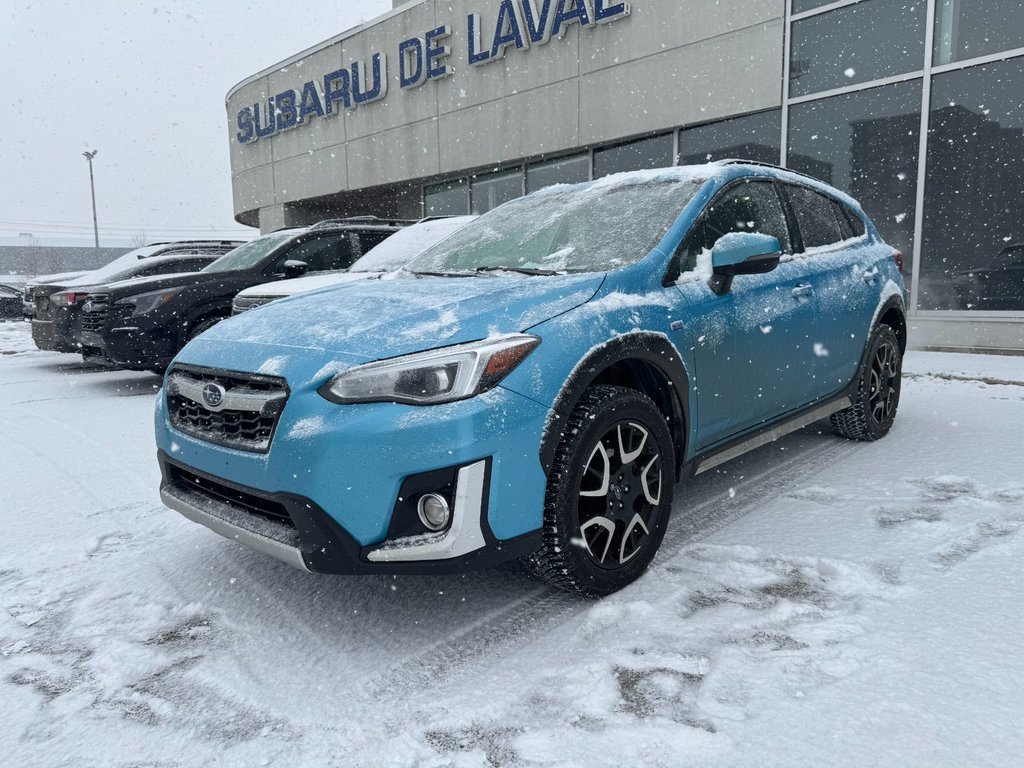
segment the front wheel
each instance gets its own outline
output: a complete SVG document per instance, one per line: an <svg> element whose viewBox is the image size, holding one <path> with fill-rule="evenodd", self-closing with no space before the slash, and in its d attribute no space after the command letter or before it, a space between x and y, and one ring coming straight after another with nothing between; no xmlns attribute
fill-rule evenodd
<svg viewBox="0 0 1024 768"><path fill-rule="evenodd" d="M586 391L568 420L550 471L545 501L543 547L525 560L528 570L558 588L591 597L605 596L631 583L645 571L661 543L670 514L674 475L674 445L664 416L650 399L635 390L612 386L595 386Z"/></svg>
<svg viewBox="0 0 1024 768"><path fill-rule="evenodd" d="M865 441L874 441L886 435L894 422L899 402L902 370L902 350L896 334L888 325L878 325L869 339L867 360L858 380L858 387L851 406L835 413L829 418L836 433L849 439Z"/></svg>

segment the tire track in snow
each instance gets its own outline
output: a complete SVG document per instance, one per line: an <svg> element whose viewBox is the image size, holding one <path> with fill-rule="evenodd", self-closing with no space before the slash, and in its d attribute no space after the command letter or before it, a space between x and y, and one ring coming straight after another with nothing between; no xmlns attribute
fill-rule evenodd
<svg viewBox="0 0 1024 768"><path fill-rule="evenodd" d="M835 437L823 446L818 439L810 439L803 448L791 445L797 435L809 436L806 431L771 444L748 455L764 467L739 481L731 479L743 467L742 458L723 466L724 473L695 478L680 485L674 498L673 515L659 552L644 579L655 577L659 569L686 545L709 537L726 526L809 480L823 470L868 445ZM519 647L590 609L596 603L549 587L541 586L538 590L476 623L450 639L402 661L383 672L359 683L347 694L360 703L385 707L399 698L407 698L460 675L481 662L492 658L511 646ZM793 450L790 458L780 465L777 457L765 453L773 447ZM729 496L729 486L741 488L744 492Z"/></svg>

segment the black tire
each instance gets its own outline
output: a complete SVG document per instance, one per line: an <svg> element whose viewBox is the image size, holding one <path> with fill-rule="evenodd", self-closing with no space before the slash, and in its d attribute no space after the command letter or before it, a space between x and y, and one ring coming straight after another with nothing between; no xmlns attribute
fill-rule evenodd
<svg viewBox="0 0 1024 768"><path fill-rule="evenodd" d="M202 333L227 318L218 316L204 318L200 320L187 331L185 339L186 343L190 342Z"/></svg>
<svg viewBox="0 0 1024 768"><path fill-rule="evenodd" d="M615 592L635 580L645 571L660 546L670 514L675 473L674 445L664 416L649 398L632 389L601 385L587 390L569 417L549 473L544 512L543 544L539 551L524 559L527 570L555 587L589 597L599 597Z"/></svg>
<svg viewBox="0 0 1024 768"><path fill-rule="evenodd" d="M888 325L878 325L869 340L865 362L859 377L857 391L851 406L831 415L830 420L835 431L845 438L862 441L873 441L885 436L889 431L894 421L899 403L903 355L899 341L894 331Z"/></svg>

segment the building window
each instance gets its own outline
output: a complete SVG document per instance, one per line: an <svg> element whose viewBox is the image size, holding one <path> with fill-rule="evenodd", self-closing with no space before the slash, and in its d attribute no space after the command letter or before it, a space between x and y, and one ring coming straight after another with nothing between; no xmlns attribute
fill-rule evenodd
<svg viewBox="0 0 1024 768"><path fill-rule="evenodd" d="M830 4L834 0L793 0L792 5L792 13L797 14L812 10L825 5Z"/></svg>
<svg viewBox="0 0 1024 768"><path fill-rule="evenodd" d="M615 173L672 166L674 158L674 134L664 134L594 151L594 178L600 178Z"/></svg>
<svg viewBox="0 0 1024 768"><path fill-rule="evenodd" d="M1024 311L1024 185L1024 57L936 75L932 83L918 305L923 310Z"/></svg>
<svg viewBox="0 0 1024 768"><path fill-rule="evenodd" d="M697 164L728 158L736 158L778 164L780 157L781 110L772 110L765 112L738 117L681 130L679 138L680 165Z"/></svg>
<svg viewBox="0 0 1024 768"><path fill-rule="evenodd" d="M939 65L965 60L1024 46L1024 3L1019 0L937 0L936 9L934 45L934 64Z"/></svg>
<svg viewBox="0 0 1024 768"><path fill-rule="evenodd" d="M570 184L583 182L590 179L590 167L589 154L583 154L532 165L527 168L526 175L527 191L532 192L556 184Z"/></svg>
<svg viewBox="0 0 1024 768"><path fill-rule="evenodd" d="M469 185L466 180L457 180L431 186L424 189L424 215L429 216L452 215L466 215L470 212Z"/></svg>
<svg viewBox="0 0 1024 768"><path fill-rule="evenodd" d="M845 191L858 200L888 242L905 254L909 264L913 250L920 128L921 80L913 80L791 106L788 136L788 167L824 181Z"/></svg>
<svg viewBox="0 0 1024 768"><path fill-rule="evenodd" d="M791 58L789 92L791 98L876 80L923 69L924 51L925 1L921 0L866 0L792 23Z"/></svg>
<svg viewBox="0 0 1024 768"><path fill-rule="evenodd" d="M523 173L518 169L514 171L494 173L475 177L472 182L472 196L471 213L479 215L485 213L503 203L523 195Z"/></svg>

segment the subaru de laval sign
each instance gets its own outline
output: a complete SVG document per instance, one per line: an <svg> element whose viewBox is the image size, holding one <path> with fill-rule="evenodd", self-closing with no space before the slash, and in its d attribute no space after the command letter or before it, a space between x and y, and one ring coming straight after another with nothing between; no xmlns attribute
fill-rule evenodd
<svg viewBox="0 0 1024 768"><path fill-rule="evenodd" d="M574 24L588 30L630 15L630 2L610 0L499 0L492 18L473 12L465 18L469 49L462 53L468 66L483 66L503 59L509 50L524 51L547 44L554 38L561 39ZM300 88L284 90L260 103L244 107L237 113L238 143L247 144L280 132L300 127L315 117L326 118L346 110L382 100L388 95L388 75L389 57L385 51L371 54L369 62L355 61L349 66L324 74L321 78L305 82ZM453 31L447 23L423 34L400 42L395 52L399 70L398 82L403 92L419 87L429 81L448 77L455 73L451 63L454 55L448 43Z"/></svg>

